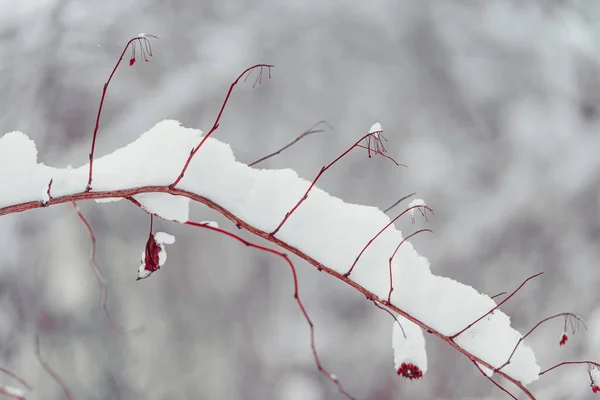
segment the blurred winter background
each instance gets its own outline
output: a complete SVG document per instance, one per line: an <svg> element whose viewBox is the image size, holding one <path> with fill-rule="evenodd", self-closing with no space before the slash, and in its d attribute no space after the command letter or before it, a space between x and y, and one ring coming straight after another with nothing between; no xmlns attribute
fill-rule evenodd
<svg viewBox="0 0 600 400"><path fill-rule="evenodd" d="M321 119L335 128L305 140L262 166L266 168L292 167L308 180L378 120L386 130L390 155L409 166L407 170L356 151L328 172L319 186L348 201L385 207L414 191L437 211L428 223L399 223L406 233L425 226L436 233L415 237L415 247L431 261L433 270L491 294L513 290L531 273L546 272L503 307L523 333L545 316L570 310L587 316L589 328L558 347L563 321L553 321L528 339L543 369L563 360L600 359L600 193L600 1L420 0L323 1L165 0L142 1L0 0L0 133L21 129L37 142L41 161L52 166L80 165L86 162L101 89L128 38L142 31L157 34L151 63L120 68L110 86L100 131L97 154L105 154L129 142L163 118L179 119L185 126L209 129L231 81L247 66L260 62L274 63L273 78L252 90L252 81L237 87L216 137L231 144L239 159L249 162L276 149ZM144 328L122 337L110 329L99 308L99 289L89 265L89 240L69 204L0 218L0 365L20 374L35 387L27 399L64 399L65 395L34 358L34 337L39 331L43 355L79 399L271 399L304 400L341 399L335 386L318 374L310 351L308 328L294 301L290 271L281 260L249 249L216 234L161 221L158 228L177 235L165 268L145 281L134 281L140 255L147 238L148 219L140 210L125 202L98 205L92 202L80 204L98 237L98 260L109 285L108 307L117 320L128 329ZM356 397L367 399L504 399L508 397L484 379L469 361L435 337L428 337L429 371L420 382L408 382L394 375L391 346L391 318L346 286L296 259L303 299L316 325L317 344L323 362ZM553 372L530 387L543 400L592 398L585 367L575 366ZM229 229L236 228L204 207L193 209L195 220L216 219ZM13 382L2 374L0 384Z"/></svg>

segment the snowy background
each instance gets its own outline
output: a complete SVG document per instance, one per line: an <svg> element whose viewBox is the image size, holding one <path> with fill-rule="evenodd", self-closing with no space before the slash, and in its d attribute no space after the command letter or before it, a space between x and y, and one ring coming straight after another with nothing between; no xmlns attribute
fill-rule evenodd
<svg viewBox="0 0 600 400"><path fill-rule="evenodd" d="M590 329L558 347L563 322L554 321L528 339L543 369L565 359L600 359L599 257L600 221L600 3L596 1L428 1L191 1L109 2L38 0L0 2L0 133L21 129L37 142L41 161L54 166L86 163L101 89L126 41L141 31L157 34L152 62L119 69L109 89L97 149L99 156L130 142L163 118L179 119L185 126L209 129L231 81L246 67L260 61L275 64L273 79L252 90L250 82L238 87L216 135L231 144L238 158L250 162L276 149L321 119L328 121L335 129L309 138L262 167L291 167L308 180L378 120L385 127L390 155L409 166L407 170L356 151L321 178L320 187L347 201L385 207L408 193L417 192L437 213L426 226L436 232L412 240L419 252L431 260L432 270L491 294L512 290L530 274L545 271L503 308L523 333L544 316L570 310L587 316ZM148 220L142 211L124 202L99 205L91 202L80 205L98 237L98 261L109 283L109 309L125 328L142 330L123 337L110 330L98 306L99 291L88 261L89 243L84 229L69 204L0 218L0 364L25 377L36 389L28 399L63 399L64 395L35 359L32 338L39 329L44 356L80 399L335 399L343 397L316 371L310 350L308 328L295 304L289 269L280 259L248 249L213 233L161 221L157 228L177 235L166 266L147 280L135 282L140 252L147 238ZM436 338L428 337L429 371L420 382L407 382L395 376L391 346L391 318L351 289L297 260L302 297L316 325L317 343L323 362L355 397L374 399L506 399L463 357ZM540 399L592 398L584 366L555 371L530 387ZM214 219L230 229L235 228L204 207L193 208L194 220ZM407 234L425 224L411 225L408 217L400 226Z"/></svg>

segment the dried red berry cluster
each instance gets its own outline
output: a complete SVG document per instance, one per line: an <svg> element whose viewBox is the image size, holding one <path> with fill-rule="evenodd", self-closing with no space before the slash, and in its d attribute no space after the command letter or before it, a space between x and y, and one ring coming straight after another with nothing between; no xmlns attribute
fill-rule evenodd
<svg viewBox="0 0 600 400"><path fill-rule="evenodd" d="M402 363L400 367L397 372L397 374L402 376L402 377L410 379L410 380L422 378L423 374L419 367L411 363L405 364L407 363Z"/></svg>

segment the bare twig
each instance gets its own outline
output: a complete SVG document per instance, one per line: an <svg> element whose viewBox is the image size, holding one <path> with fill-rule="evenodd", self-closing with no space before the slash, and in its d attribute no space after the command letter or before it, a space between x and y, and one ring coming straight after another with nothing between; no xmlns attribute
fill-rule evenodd
<svg viewBox="0 0 600 400"><path fill-rule="evenodd" d="M488 376L482 369L477 362L473 361L473 363L480 372L491 382L497 387L507 394L512 398L516 400L518 400L515 396L511 394L508 390L495 381L492 377Z"/></svg>
<svg viewBox="0 0 600 400"><path fill-rule="evenodd" d="M373 136L377 132L372 132L363 136L345 151L335 159L326 166L322 167L320 171L314 179L305 193L291 210L287 212L276 228L269 234L273 236L278 232L288 219L307 198L309 193L319 179L324 173L352 150L357 147L366 148L365 146L360 145L360 141L361 142L369 137ZM369 152L374 151L369 148Z"/></svg>
<svg viewBox="0 0 600 400"><path fill-rule="evenodd" d="M292 146L298 142L311 134L324 132L324 129L314 129L318 126L322 124L326 124L330 129L334 129L324 120L317 123L300 135L294 139L294 140L278 150L263 157L247 165L249 166L253 166L270 158L274 156L279 154Z"/></svg>
<svg viewBox="0 0 600 400"><path fill-rule="evenodd" d="M421 229L415 232L414 232L403 239L398 245L391 256L388 261L389 265L389 274L390 288L389 290L387 299L388 303L391 302L391 295L393 291L393 282L392 265L393 259L401 246L404 243L409 239L414 236L420 233L424 232L428 232L433 233L433 231L429 229Z"/></svg>
<svg viewBox="0 0 600 400"><path fill-rule="evenodd" d="M61 388L65 394L68 400L74 400L76 399L68 387L62 379L58 375L49 365L42 355L40 349L39 337L37 334L35 337L35 353L37 358L41 365L46 371L55 381Z"/></svg>
<svg viewBox="0 0 600 400"><path fill-rule="evenodd" d="M497 294L489 297L492 299L494 299L501 296L505 295L508 292L502 292Z"/></svg>
<svg viewBox="0 0 600 400"><path fill-rule="evenodd" d="M267 68L269 73L269 78L271 78L270 71L274 66L267 64L257 64L251 67L250 67L243 71L231 85L223 102L220 110L214 122L212 127L196 147L192 150L185 163L178 177L170 186L170 188L174 189L183 177L191 161L207 139L218 129L220 120L228 102L234 87L238 84L240 79L259 67L260 70L259 77L262 81L262 72L263 68Z"/></svg>
<svg viewBox="0 0 600 400"><path fill-rule="evenodd" d="M353 263L349 269L344 275L345 277L349 277L360 258L369 246L389 227L394 224L396 220L397 220L405 214L415 209L420 208L424 208L429 211L433 214L433 210L427 206L420 205L416 205L406 209L401 213L394 218L379 231L374 237L370 239L360 252Z"/></svg>
<svg viewBox="0 0 600 400"><path fill-rule="evenodd" d="M109 85L115 73L122 61L125 54L130 46L139 41L140 43L140 47L142 47L142 42L146 45L145 49L149 49L148 54L152 56L151 48L149 43L148 38L159 39L156 36L147 34L139 35L130 39L125 46L106 83L104 84L101 98L97 114L96 119L89 156L89 165L88 182L86 187L86 191L90 191L92 189L93 161L97 136L99 128L100 120L106 94ZM135 47L133 47L134 52L129 64L132 65L135 61ZM143 51L145 61L148 61Z"/></svg>
<svg viewBox="0 0 600 400"><path fill-rule="evenodd" d="M395 163L396 167L397 166L407 167L407 165L399 163L393 158L383 153L370 148L369 146L366 146L359 144L355 146L358 148L362 148L368 150L369 153L372 152L384 157L390 160ZM367 139L370 137L368 135Z"/></svg>
<svg viewBox="0 0 600 400"><path fill-rule="evenodd" d="M403 201L411 197L416 195L416 193L412 193L403 197L387 208L382 212L386 213L389 212L391 210Z"/></svg>
<svg viewBox="0 0 600 400"><path fill-rule="evenodd" d="M559 363L539 373L540 376L545 374L562 366L569 365L579 365L584 364L597 366L595 367L600 368L600 364L592 361L566 361Z"/></svg>
<svg viewBox="0 0 600 400"><path fill-rule="evenodd" d="M524 335L520 338L514 348L506 362L496 369L497 371L500 370L510 363L517 349L524 339L527 337L540 326L545 323L556 318L563 317L565 318L565 329L569 318L573 319L583 324L585 328L585 323L580 317L575 314L569 312L561 313L548 317L544 319L539 322ZM575 325L572 325L573 333L576 330Z"/></svg>
<svg viewBox="0 0 600 400"><path fill-rule="evenodd" d="M372 301L374 305L378 308L387 312L395 321L400 327L400 328L405 339L407 338L404 330L398 319L391 311L374 301Z"/></svg>
<svg viewBox="0 0 600 400"><path fill-rule="evenodd" d="M126 332L122 326L116 322L109 312L107 306L107 290L108 290L106 281L96 261L96 239L90 224L83 215L75 201L73 201L72 204L79 220L81 221L88 235L90 242L90 263L100 289L101 295L100 305L103 314L112 328L121 334L125 334Z"/></svg>
<svg viewBox="0 0 600 400"><path fill-rule="evenodd" d="M454 339L463 333L485 317L490 314L497 309L503 304L510 299L529 281L543 274L543 271L527 278L520 286L507 297L499 303L489 311L468 325L463 329L454 335L450 336L450 339Z"/></svg>

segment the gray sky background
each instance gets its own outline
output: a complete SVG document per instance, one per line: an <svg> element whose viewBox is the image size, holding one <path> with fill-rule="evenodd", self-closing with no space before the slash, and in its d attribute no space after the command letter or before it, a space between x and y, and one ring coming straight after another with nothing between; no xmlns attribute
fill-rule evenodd
<svg viewBox="0 0 600 400"><path fill-rule="evenodd" d="M232 145L238 159L249 162L278 148L321 119L335 128L310 138L262 166L266 168L291 167L308 180L378 120L384 127L390 155L409 166L406 170L356 152L327 172L319 186L346 201L385 207L408 193L417 192L436 212L436 216L411 227L409 218L399 224L408 233L425 225L436 233L415 238L416 249L431 260L433 270L491 294L513 290L531 273L546 272L502 308L522 333L548 315L571 310L586 316L590 328L558 347L563 322L551 322L528 339L543 369L564 360L600 359L600 245L600 93L600 1L429 0L145 1L0 0L0 133L21 129L36 141L41 162L55 166L85 164L102 87L127 40L140 32L157 34L152 62L119 69L108 91L96 154L105 154L129 142L163 118L179 119L185 126L209 130L231 81L248 66L262 62L275 64L271 80L252 90L250 82L238 86L216 136ZM157 227L177 235L165 268L143 282L134 282L140 252L147 238L148 220L140 210L126 203L80 204L98 238L98 261L109 283L109 309L124 327L145 329L123 337L109 329L98 307L99 291L88 261L89 241L70 205L1 217L0 235L0 364L23 376L36 388L27 399L64 399L64 395L35 359L32 340L39 328L44 356L80 399L255 399L318 400L343 398L316 370L310 349L308 328L294 302L291 275L281 260L250 250L221 236L161 221ZM316 325L317 345L325 366L337 375L351 394L364 399L506 399L465 358L434 337L428 338L429 371L420 382L406 382L394 374L391 346L391 319L351 289L297 260L302 297ZM529 386L539 399L592 399L585 367L567 367ZM229 229L236 229L219 216L200 206L193 208L194 219L216 219Z"/></svg>

